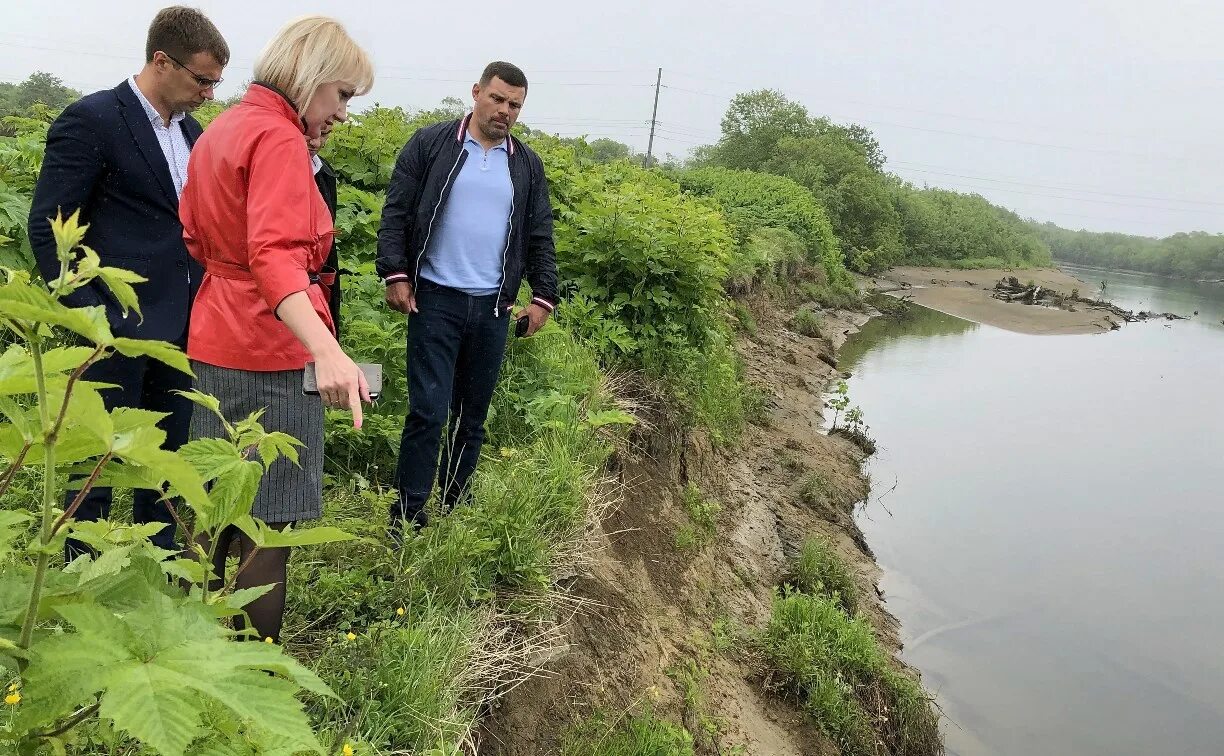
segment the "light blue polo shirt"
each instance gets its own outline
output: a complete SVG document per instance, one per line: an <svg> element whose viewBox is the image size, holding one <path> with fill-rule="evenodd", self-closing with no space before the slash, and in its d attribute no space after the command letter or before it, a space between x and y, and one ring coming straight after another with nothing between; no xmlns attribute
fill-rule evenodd
<svg viewBox="0 0 1224 756"><path fill-rule="evenodd" d="M507 146L505 142L486 151L469 132L463 145L468 154L452 186L448 200L434 230L434 235L420 271L421 276L435 283L460 290L470 295L479 296L497 293L502 282L503 254L506 245L513 200L513 189L509 171Z"/></svg>

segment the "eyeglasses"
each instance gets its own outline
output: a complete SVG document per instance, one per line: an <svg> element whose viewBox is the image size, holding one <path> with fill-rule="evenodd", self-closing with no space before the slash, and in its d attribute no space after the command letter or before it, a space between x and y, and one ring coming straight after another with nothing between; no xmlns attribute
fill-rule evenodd
<svg viewBox="0 0 1224 756"><path fill-rule="evenodd" d="M213 79L201 76L197 74L190 68L173 56L163 51L167 58L189 73L195 80L198 85L203 89L210 89L219 86L223 81L223 79Z"/></svg>

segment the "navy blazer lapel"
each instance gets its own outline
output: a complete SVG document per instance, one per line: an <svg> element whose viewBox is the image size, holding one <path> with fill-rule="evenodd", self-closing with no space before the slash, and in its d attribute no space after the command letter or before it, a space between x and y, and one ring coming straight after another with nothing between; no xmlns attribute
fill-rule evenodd
<svg viewBox="0 0 1224 756"><path fill-rule="evenodd" d="M191 116L187 115L180 122L180 127L183 133L189 148L193 148L196 141L202 133L203 129L195 119Z"/></svg>
<svg viewBox="0 0 1224 756"><path fill-rule="evenodd" d="M156 177L163 191L173 207L177 208L178 198L166 159L158 142L151 123L142 105L126 81L115 88L116 93L122 106L120 111L144 159Z"/></svg>

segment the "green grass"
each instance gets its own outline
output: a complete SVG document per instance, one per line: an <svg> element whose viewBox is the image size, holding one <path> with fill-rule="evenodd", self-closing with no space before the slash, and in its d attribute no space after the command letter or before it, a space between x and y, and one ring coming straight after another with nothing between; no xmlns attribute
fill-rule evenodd
<svg viewBox="0 0 1224 756"><path fill-rule="evenodd" d="M609 719L605 714L598 714L591 719L572 728L565 738L561 752L562 756L691 756L695 753L693 737L684 728L656 717L652 712L647 711L619 719Z"/></svg>
<svg viewBox="0 0 1224 756"><path fill-rule="evenodd" d="M852 286L833 286L827 283L807 281L799 284L796 289L799 296L802 300L815 303L827 309L858 310L862 308L863 302L858 290Z"/></svg>
<svg viewBox="0 0 1224 756"><path fill-rule="evenodd" d="M830 486L823 476L818 473L809 473L802 482L798 492L801 500L809 506L815 507L827 504L830 500Z"/></svg>
<svg viewBox="0 0 1224 756"><path fill-rule="evenodd" d="M986 256L978 258L969 258L952 260L948 259L933 259L922 261L907 262L904 264L931 267L939 267L960 270L983 269L1007 269L1020 270L1047 267L1052 263L1047 262L1011 261L998 257Z"/></svg>
<svg viewBox="0 0 1224 756"><path fill-rule="evenodd" d="M315 664L316 671L327 680L340 699L316 699L313 704L315 719L332 723L339 732L356 731L359 742L371 750L424 749L441 740L452 743L463 737L477 713L469 689L481 681L471 679L478 666L472 663L481 637L477 612L430 611L425 613L390 618L365 628L353 641L338 633L329 638Z"/></svg>
<svg viewBox="0 0 1224 756"><path fill-rule="evenodd" d="M697 548L704 544L704 539L702 535L693 525L687 523L682 525L678 528L674 537L676 548L682 551L686 551Z"/></svg>
<svg viewBox="0 0 1224 756"><path fill-rule="evenodd" d="M810 309L805 308L800 310L792 317L791 324L792 328L801 335L814 338L820 337L822 333L822 318Z"/></svg>
<svg viewBox="0 0 1224 756"><path fill-rule="evenodd" d="M759 387L745 382L742 392L742 403L745 420L757 426L768 427L771 422L768 403L768 397L765 391Z"/></svg>
<svg viewBox="0 0 1224 756"><path fill-rule="evenodd" d="M716 528L716 518L722 507L716 502L705 498L697 486L691 482L685 486L684 495L684 502L685 508L690 518L695 525L712 534Z"/></svg>
<svg viewBox="0 0 1224 756"><path fill-rule="evenodd" d="M709 676L709 671L701 667L690 658L668 669L667 673L676 685L682 695L685 709L685 721L696 726L696 733L690 732L694 739L697 749L704 753L717 753L719 748L720 723L709 714L707 696L705 692L704 685Z"/></svg>
<svg viewBox="0 0 1224 756"><path fill-rule="evenodd" d="M801 457L791 450L781 450L778 454L780 463L784 470L797 475L807 470L807 464Z"/></svg>
<svg viewBox="0 0 1224 756"><path fill-rule="evenodd" d="M741 635L740 625L733 619L726 616L715 621L711 628L711 644L716 652L725 653L732 650L736 645Z"/></svg>
<svg viewBox="0 0 1224 756"><path fill-rule="evenodd" d="M434 748L452 749L470 732L485 701L488 681L514 675L523 655L508 652L509 635L494 628L519 623L518 643L531 643L531 627L551 613L556 569L572 562L593 507L599 506L601 474L626 418L617 408L593 353L560 328L550 327L534 337L512 343L491 413L488 438L472 489L472 500L444 516L437 511L429 527L406 537L401 548L391 549L385 527L394 493L383 485L385 460L360 467L367 458L377 458L379 439L364 447L353 441L329 479L323 524L341 527L362 540L296 549L290 567L286 643L340 694L341 701L311 701L311 714L322 731L362 745L361 753L422 752ZM385 422L384 437L398 436L400 419Z"/></svg>
<svg viewBox="0 0 1224 756"><path fill-rule="evenodd" d="M794 567L793 582L796 589L804 593L828 598L835 602L850 616L857 614L857 591L852 574L844 562L836 553L831 544L819 537L813 537L805 541Z"/></svg>
<svg viewBox="0 0 1224 756"><path fill-rule="evenodd" d="M743 366L741 361L726 337L718 333L705 353L688 353L683 369L677 369L672 380L672 395L679 398L677 404L687 410L687 423L707 430L713 443L720 447L727 447L738 441L745 427L747 412L745 400Z"/></svg>
<svg viewBox="0 0 1224 756"><path fill-rule="evenodd" d="M709 543L717 530L717 516L721 509L720 505L716 502L705 498L695 484L689 483L685 488L683 494L683 502L689 521L678 528L675 538L677 547L683 550L703 546Z"/></svg>
<svg viewBox="0 0 1224 756"><path fill-rule="evenodd" d="M758 326L756 321L750 310L740 302L732 302L731 309L732 314L735 318L734 322L738 330L752 337L758 336Z"/></svg>
<svg viewBox="0 0 1224 756"><path fill-rule="evenodd" d="M835 599L784 589L776 594L769 623L760 638L762 654L786 688L797 696L806 714L839 748L843 756L876 756L880 754L941 754L943 750L936 710L919 684L896 670L865 619L851 619Z"/></svg>

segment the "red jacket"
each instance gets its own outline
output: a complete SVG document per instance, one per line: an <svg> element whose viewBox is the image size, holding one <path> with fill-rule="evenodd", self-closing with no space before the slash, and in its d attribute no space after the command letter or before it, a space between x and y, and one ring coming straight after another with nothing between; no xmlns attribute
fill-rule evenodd
<svg viewBox="0 0 1224 756"><path fill-rule="evenodd" d="M334 331L325 287L313 282L325 264L334 230L329 211L315 183L301 120L288 100L275 90L253 83L239 104L218 116L193 147L179 209L187 249L206 271L191 311L187 352L191 359L218 366L254 371L301 369L312 357L287 326L275 316L275 308L290 294L306 290L320 319Z"/></svg>

